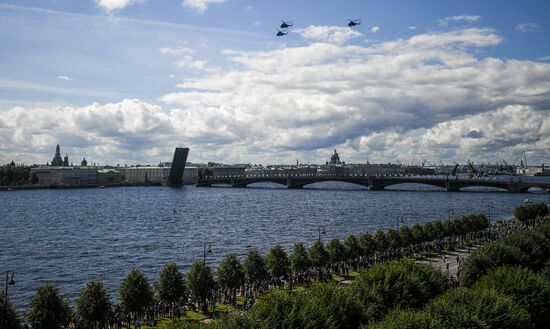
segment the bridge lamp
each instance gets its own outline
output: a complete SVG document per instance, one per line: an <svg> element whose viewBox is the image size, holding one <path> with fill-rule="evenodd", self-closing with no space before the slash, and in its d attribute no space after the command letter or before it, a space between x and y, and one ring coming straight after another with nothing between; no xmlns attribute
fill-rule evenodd
<svg viewBox="0 0 550 329"><path fill-rule="evenodd" d="M11 286L15 285L14 276L14 272L12 271L8 271L6 272L5 287L5 298L8 299L8 287Z"/></svg>
<svg viewBox="0 0 550 329"><path fill-rule="evenodd" d="M321 234L326 234L325 226L324 225L320 225L318 228L318 240L320 244L321 241Z"/></svg>
<svg viewBox="0 0 550 329"><path fill-rule="evenodd" d="M203 262L206 267L206 255L208 252L208 254L212 253L211 247L212 243L210 242L205 242L203 246Z"/></svg>

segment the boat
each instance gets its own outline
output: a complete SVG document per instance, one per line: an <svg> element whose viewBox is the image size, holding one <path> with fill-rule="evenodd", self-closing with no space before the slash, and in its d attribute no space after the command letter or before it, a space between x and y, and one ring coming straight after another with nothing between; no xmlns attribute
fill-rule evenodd
<svg viewBox="0 0 550 329"><path fill-rule="evenodd" d="M528 203L532 202L528 199L526 199L522 201L524 202L522 203Z"/></svg>

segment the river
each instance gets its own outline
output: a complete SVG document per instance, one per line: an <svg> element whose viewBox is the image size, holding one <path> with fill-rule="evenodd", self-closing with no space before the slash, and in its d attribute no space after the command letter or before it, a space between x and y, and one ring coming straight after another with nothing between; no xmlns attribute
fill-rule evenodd
<svg viewBox="0 0 550 329"><path fill-rule="evenodd" d="M207 262L214 267L226 254L235 253L241 258L253 247L264 253L277 243L289 250L294 242L303 242L309 245L317 238L319 225L324 225L327 233L322 236L324 241L349 235L396 227L398 218L402 216L407 225L471 213L488 213L490 202L495 206L490 212L492 221L512 216L514 208L526 200L550 202L549 194L531 193L443 192L436 189L412 185L403 190L370 191L351 185L335 183L324 183L300 190L289 190L268 185L252 188L197 188L190 185L180 189L161 187L128 187L91 189L43 190L0 192L0 277L4 277L7 270L14 271L16 284L9 287L9 297L20 314L24 311L34 290L42 283L53 283L59 286L62 294L73 304L87 280L98 279L104 282L113 300L118 300L118 285L133 266L141 269L153 283L162 268L168 261L175 261L185 273L192 262L202 259L204 241L212 242L212 253L207 255Z"/></svg>

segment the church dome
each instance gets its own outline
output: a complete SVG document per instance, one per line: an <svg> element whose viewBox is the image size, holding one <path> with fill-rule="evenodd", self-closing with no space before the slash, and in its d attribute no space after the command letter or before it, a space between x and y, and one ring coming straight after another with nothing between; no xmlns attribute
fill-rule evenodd
<svg viewBox="0 0 550 329"><path fill-rule="evenodd" d="M330 163L334 164L338 164L340 163L340 159L338 154L335 148L334 151L331 157L331 159Z"/></svg>

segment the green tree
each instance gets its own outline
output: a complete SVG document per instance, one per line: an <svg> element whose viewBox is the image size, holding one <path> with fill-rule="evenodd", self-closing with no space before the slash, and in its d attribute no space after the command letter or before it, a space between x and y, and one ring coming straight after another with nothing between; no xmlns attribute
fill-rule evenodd
<svg viewBox="0 0 550 329"><path fill-rule="evenodd" d="M415 224L412 229L411 232L413 236L413 240L416 244L424 242L429 240L424 226L420 224Z"/></svg>
<svg viewBox="0 0 550 329"><path fill-rule="evenodd" d="M536 271L541 270L544 266L544 262L550 254L550 239L547 239L542 232L534 231L520 231L509 236L503 239L503 243L509 246L515 247L522 251L527 257L526 261L527 261L526 265Z"/></svg>
<svg viewBox="0 0 550 329"><path fill-rule="evenodd" d="M393 229L389 229L386 235L388 242L389 247L393 249L394 249L398 248L402 246L402 242L401 237L399 234L399 232Z"/></svg>
<svg viewBox="0 0 550 329"><path fill-rule="evenodd" d="M361 246L361 250L363 254L364 255L369 256L373 255L376 250L376 242L373 237L368 231L363 234L360 237L359 241Z"/></svg>
<svg viewBox="0 0 550 329"><path fill-rule="evenodd" d="M288 316L287 328L291 329L314 328L329 328L333 329L348 328L358 328L363 321L364 314L362 305L349 288L337 287L334 283L314 284L311 288L295 297L292 310Z"/></svg>
<svg viewBox="0 0 550 329"><path fill-rule="evenodd" d="M412 229L407 226L402 226L399 231L400 241L401 239L402 245L403 246L407 246L411 245L416 242L413 234Z"/></svg>
<svg viewBox="0 0 550 329"><path fill-rule="evenodd" d="M259 325L254 329L288 329L288 318L292 310L294 303L294 299L295 297L285 290L271 290L265 294L261 295L252 309L251 312L252 317L258 321Z"/></svg>
<svg viewBox="0 0 550 329"><path fill-rule="evenodd" d="M8 298L5 297L3 290L0 293L0 326L3 328L7 328L20 329L20 321Z"/></svg>
<svg viewBox="0 0 550 329"><path fill-rule="evenodd" d="M243 268L241 264L234 253L226 256L224 260L219 264L217 271L217 279L219 287L223 289L227 299L228 296L232 304L236 304L236 293L238 288L243 284L244 278Z"/></svg>
<svg viewBox="0 0 550 329"><path fill-rule="evenodd" d="M266 257L266 263L272 277L274 278L278 278L282 277L286 278L288 276L290 269L290 263L287 254L284 250L281 245L276 245L271 249Z"/></svg>
<svg viewBox="0 0 550 329"><path fill-rule="evenodd" d="M326 249L329 256L329 261L334 263L337 262L343 261L346 257L346 255L345 250L343 245L340 241L339 239L333 239L327 244L327 248Z"/></svg>
<svg viewBox="0 0 550 329"><path fill-rule="evenodd" d="M329 257L328 253L324 247L323 243L318 240L309 248L308 252L308 256L312 265L317 267L321 267L326 265L329 259Z"/></svg>
<svg viewBox="0 0 550 329"><path fill-rule="evenodd" d="M423 241L431 241L435 240L438 236L438 233L432 222L428 222L422 225L424 233L425 240Z"/></svg>
<svg viewBox="0 0 550 329"><path fill-rule="evenodd" d="M445 328L480 328L495 329L524 329L533 328L527 312L509 297L501 294L492 289L484 290L485 289L478 290L462 288L450 290L432 302L427 309L430 314L443 322Z"/></svg>
<svg viewBox="0 0 550 329"><path fill-rule="evenodd" d="M36 293L31 298L27 315L27 320L33 329L60 329L69 324L71 312L67 300L62 299L59 293L59 289L55 286L50 284L46 284L37 288Z"/></svg>
<svg viewBox="0 0 550 329"><path fill-rule="evenodd" d="M439 239L444 237L445 235L445 229L442 222L439 220L437 220L432 223L433 227L434 239Z"/></svg>
<svg viewBox="0 0 550 329"><path fill-rule="evenodd" d="M243 269L245 276L246 281L257 286L262 281L269 278L269 275L264 258L262 256L256 249L249 251L243 262Z"/></svg>
<svg viewBox="0 0 550 329"><path fill-rule="evenodd" d="M212 274L210 267L206 266L204 262L200 261L192 264L192 265L187 277L188 285L192 295L196 298L202 311L206 314L208 311L207 299L210 297L211 291L216 288L216 283Z"/></svg>
<svg viewBox="0 0 550 329"><path fill-rule="evenodd" d="M522 307L529 313L536 328L550 328L550 283L544 280L541 275L536 273L529 269L515 266L500 267L488 273L475 283L474 289L493 289L512 298L516 303Z"/></svg>
<svg viewBox="0 0 550 329"><path fill-rule="evenodd" d="M541 217L548 215L549 211L548 206L543 203L528 203L521 206L515 209L514 214L515 218L523 222L527 222L528 221L533 220L540 216Z"/></svg>
<svg viewBox="0 0 550 329"><path fill-rule="evenodd" d="M158 281L155 285L156 290L158 297L160 301L166 304L171 304L181 299L186 297L187 289L183 274L180 271L176 263L174 262L170 262L163 268L159 275Z"/></svg>
<svg viewBox="0 0 550 329"><path fill-rule="evenodd" d="M389 245L388 239L382 230L378 230L375 234L374 236L374 240L376 245L376 250L379 251L384 251L388 249Z"/></svg>
<svg viewBox="0 0 550 329"><path fill-rule="evenodd" d="M138 269L133 268L122 282L119 288L120 303L124 311L131 315L134 318L140 318L143 314L146 308L150 305L153 300L153 293L145 275Z"/></svg>
<svg viewBox="0 0 550 329"><path fill-rule="evenodd" d="M374 323L360 327L363 329L444 329L448 328L442 324L440 320L432 316L427 311L412 311L396 310L388 314L383 321ZM485 328L480 322L478 326L468 326L468 329L483 329Z"/></svg>
<svg viewBox="0 0 550 329"><path fill-rule="evenodd" d="M310 266L310 262L308 256L307 251L305 247L302 243L295 243L293 247L293 251L290 256L290 264L292 271L297 272L303 272L307 270Z"/></svg>
<svg viewBox="0 0 550 329"><path fill-rule="evenodd" d="M439 270L434 268L429 265L416 263L410 260L400 260L377 265L363 272L354 282L352 288L355 293L364 305L371 305L374 307L371 311L373 319L379 319L393 308L401 308L406 309L415 308L419 308L426 304L429 300L442 293L449 288L449 280L448 276Z"/></svg>
<svg viewBox="0 0 550 329"><path fill-rule="evenodd" d="M79 297L76 302L77 309L77 313L79 316L81 321L86 327L95 328L102 327L104 323L108 320L111 307L111 303L108 295L103 285L100 281L89 281L86 286L81 292Z"/></svg>
<svg viewBox="0 0 550 329"><path fill-rule="evenodd" d="M345 240L344 241L343 246L344 244L345 254L347 259L354 259L358 257L363 254L363 253L360 242L359 241L354 235L349 235L347 239Z"/></svg>
<svg viewBox="0 0 550 329"><path fill-rule="evenodd" d="M513 246L509 246L500 241L491 243L485 245L475 251L467 257L463 264L460 279L461 285L469 287L482 276L492 269L504 265L525 265L527 262L527 256L518 248Z"/></svg>

